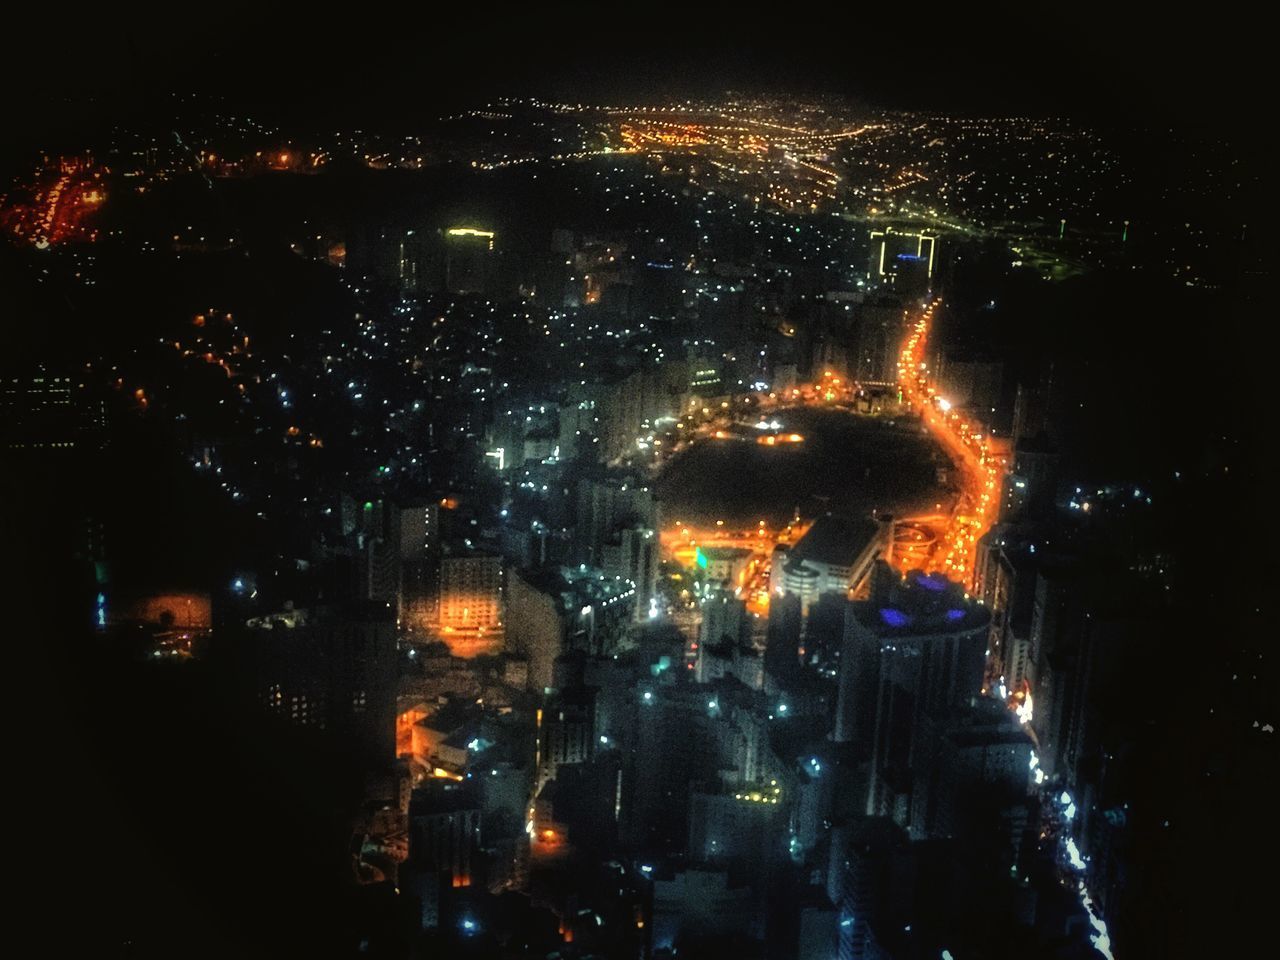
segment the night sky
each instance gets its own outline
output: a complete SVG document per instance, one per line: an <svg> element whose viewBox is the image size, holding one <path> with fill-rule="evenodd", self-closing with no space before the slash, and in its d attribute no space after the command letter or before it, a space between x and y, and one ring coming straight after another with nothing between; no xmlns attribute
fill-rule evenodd
<svg viewBox="0 0 1280 960"><path fill-rule="evenodd" d="M410 126L415 118L494 95L534 95L583 101L782 90L843 95L880 107L986 114L1072 115L1095 123L1179 125L1229 133L1236 142L1257 139L1251 104L1263 84L1262 36L1222 17L1206 22L1178 19L1167 5L1145 11L1093 3L1065 5L985 4L981 13L970 5L823 5L729 10L660 5L610 6L567 4L480 11L458 4L385 14L376 22L301 6L264 14L260 6L233 2L201 7L195 16L94 13L64 30L25 12L12 35L33 38L8 50L0 68L6 87L16 92L7 122L14 143L83 125L94 117L163 111L169 92L197 93L277 115L271 119L359 120L365 125Z"/></svg>

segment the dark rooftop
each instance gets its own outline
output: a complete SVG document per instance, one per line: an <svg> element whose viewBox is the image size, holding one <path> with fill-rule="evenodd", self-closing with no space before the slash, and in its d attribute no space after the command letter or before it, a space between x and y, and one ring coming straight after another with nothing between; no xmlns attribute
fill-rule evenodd
<svg viewBox="0 0 1280 960"><path fill-rule="evenodd" d="M880 525L869 517L845 518L827 515L818 518L809 530L795 545L791 551L791 558L798 561L809 560L841 567L851 566L880 532Z"/></svg>
<svg viewBox="0 0 1280 960"><path fill-rule="evenodd" d="M877 633L905 636L963 632L984 627L990 620L989 611L983 606L967 598L961 586L938 573L926 574L919 571L913 571L884 591L884 595L852 604L852 612L864 627Z"/></svg>

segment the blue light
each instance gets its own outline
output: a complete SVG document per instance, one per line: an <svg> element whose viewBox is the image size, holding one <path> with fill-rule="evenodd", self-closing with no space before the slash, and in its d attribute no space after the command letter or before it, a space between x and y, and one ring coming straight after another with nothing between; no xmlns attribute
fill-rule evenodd
<svg viewBox="0 0 1280 960"><path fill-rule="evenodd" d="M910 622L910 618L903 612L895 608L880 608L879 614L883 622L887 625L893 627L904 627Z"/></svg>
<svg viewBox="0 0 1280 960"><path fill-rule="evenodd" d="M952 621L957 621L961 619L966 615L963 609L949 609L946 613L947 620Z"/></svg>
<svg viewBox="0 0 1280 960"><path fill-rule="evenodd" d="M948 581L941 574L936 573L932 574L916 574L914 580L917 585L927 590L934 592L942 592L948 587Z"/></svg>

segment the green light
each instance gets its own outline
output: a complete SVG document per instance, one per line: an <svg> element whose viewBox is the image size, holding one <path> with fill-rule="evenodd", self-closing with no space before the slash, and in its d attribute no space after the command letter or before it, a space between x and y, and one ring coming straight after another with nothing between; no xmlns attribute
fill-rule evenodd
<svg viewBox="0 0 1280 960"><path fill-rule="evenodd" d="M367 512L373 510L374 506L373 501L366 501L364 504L364 510Z"/></svg>
<svg viewBox="0 0 1280 960"><path fill-rule="evenodd" d="M695 562L697 566L704 570L708 569L709 563L708 559L700 548L695 548Z"/></svg>

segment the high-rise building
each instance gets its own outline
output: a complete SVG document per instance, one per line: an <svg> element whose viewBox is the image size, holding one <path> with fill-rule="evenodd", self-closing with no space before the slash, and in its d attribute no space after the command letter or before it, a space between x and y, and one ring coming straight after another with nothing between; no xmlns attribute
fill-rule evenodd
<svg viewBox="0 0 1280 960"><path fill-rule="evenodd" d="M643 478L623 473L598 473L581 480L578 485L573 548L573 558L579 562L600 568L607 577L628 581L636 588L635 617L645 619L655 609L659 564L659 546L657 534L657 504L651 488Z"/></svg>
<svg viewBox="0 0 1280 960"><path fill-rule="evenodd" d="M965 599L962 588L938 574L926 575L916 572L901 580L890 580L882 594L850 605L847 622L846 642L841 661L836 740L853 743L870 732L870 743L859 744L871 757L871 782L866 805L867 815L889 815L905 827L920 821L911 808L912 771L922 762L929 743L951 712L966 705L981 693L990 615L984 607Z"/></svg>
<svg viewBox="0 0 1280 960"><path fill-rule="evenodd" d="M439 617L441 545L438 504L432 502L423 504L403 504L399 506L397 540L399 563L399 606L402 623L411 630L421 630L438 622Z"/></svg>
<svg viewBox="0 0 1280 960"><path fill-rule="evenodd" d="M584 478L578 483L574 548L580 562L600 567L603 557L603 546L620 528L636 526L653 530L657 528L657 502L651 487L642 477L622 472L600 472Z"/></svg>
<svg viewBox="0 0 1280 960"><path fill-rule="evenodd" d="M784 679L796 673L800 666L800 652L804 622L800 595L789 592L779 596L774 596L770 602L764 665L766 672L773 678Z"/></svg>
<svg viewBox="0 0 1280 960"><path fill-rule="evenodd" d="M446 254L446 288L454 293L487 293L492 275L492 262L496 233L478 228L461 226L447 229L444 233Z"/></svg>
<svg viewBox="0 0 1280 960"><path fill-rule="evenodd" d="M1052 513L1056 495L1060 456L1056 448L1046 435L1040 434L1034 437L1021 440L1015 446L1012 469L1004 476L1000 518L1003 523L1031 519L1044 519Z"/></svg>
<svg viewBox="0 0 1280 960"><path fill-rule="evenodd" d="M709 791L694 791L690 799L688 855L693 862L710 864L729 871L731 878L758 881L767 870L771 853L781 853L784 847L781 834L786 808L780 808L781 787L767 782Z"/></svg>
<svg viewBox="0 0 1280 960"><path fill-rule="evenodd" d="M3 448L13 456L72 450L84 442L90 432L105 426L105 408L101 399L91 398L84 385L68 375L59 375L42 367L25 375L7 377L0 381L0 433Z"/></svg>
<svg viewBox="0 0 1280 960"><path fill-rule="evenodd" d="M353 231L345 240L342 261L349 272L393 287L403 294L418 294L440 290L443 271L442 240L434 233L416 229L376 225Z"/></svg>
<svg viewBox="0 0 1280 960"><path fill-rule="evenodd" d="M896 383L898 355L905 325L905 312L899 298L883 295L858 307L854 352L849 373L862 386L887 386Z"/></svg>
<svg viewBox="0 0 1280 960"><path fill-rule="evenodd" d="M469 784L443 779L430 780L413 791L409 812L409 872L418 872L438 878L450 887L469 887L478 879L475 875L479 862L479 845L481 821L481 802Z"/></svg>
<svg viewBox="0 0 1280 960"><path fill-rule="evenodd" d="M657 615L657 588L659 568L659 540L653 528L638 523L617 528L601 546L600 568L607 578L619 579L633 585L636 591L634 608L636 619L643 619Z"/></svg>
<svg viewBox="0 0 1280 960"><path fill-rule="evenodd" d="M760 899L749 885L733 886L724 871L690 869L655 881L653 887L652 942L654 950L670 951L684 938L701 938L732 935L761 940L764 936L764 912L760 908Z"/></svg>
<svg viewBox="0 0 1280 960"><path fill-rule="evenodd" d="M270 715L297 726L321 731L353 750L353 755L372 765L391 762L396 754L396 627L393 613L387 604L365 603L343 608L288 609L218 626L213 654L227 667L227 672Z"/></svg>
<svg viewBox="0 0 1280 960"><path fill-rule="evenodd" d="M886 818L871 818L857 822L850 827L833 832L828 894L839 910L838 960L855 960L883 956L877 944L873 927L888 911L890 877L895 852L903 848L906 839L900 828Z"/></svg>
<svg viewBox="0 0 1280 960"><path fill-rule="evenodd" d="M716 589L701 602L701 618L696 646L696 655L692 658L695 665L695 677L699 683L708 683L726 675L735 675L740 650L751 648L753 626L752 617L747 611L745 602L728 590Z"/></svg>
<svg viewBox="0 0 1280 960"><path fill-rule="evenodd" d="M937 391L954 407L972 411L982 423L991 424L1001 401L1004 372L1004 365L997 359L978 352L951 349L937 351L934 374Z"/></svg>
<svg viewBox="0 0 1280 960"><path fill-rule="evenodd" d="M504 584L502 559L499 555L476 550L466 550L442 557L440 568L440 604L439 627L442 637L456 655L467 656L495 652L501 647L504 627Z"/></svg>
<svg viewBox="0 0 1280 960"><path fill-rule="evenodd" d="M934 274L937 237L924 234L896 231L891 226L871 232L871 246L868 276L876 284L894 289L909 297L921 297L928 291Z"/></svg>
<svg viewBox="0 0 1280 960"><path fill-rule="evenodd" d="M401 504L398 511L399 531L398 539L399 555L402 560L415 560L437 554L440 548L439 515L439 505L432 502L423 504Z"/></svg>
<svg viewBox="0 0 1280 960"><path fill-rule="evenodd" d="M1014 866L1027 820L1026 803L1032 788L1032 767L1033 743L1026 728L1004 702L989 698L979 698L972 707L957 712L947 726L937 750L937 762L917 781L916 792L920 795L922 779L928 793L915 805L920 821L916 832L929 837L983 836L992 855L1007 858L1007 866Z"/></svg>
<svg viewBox="0 0 1280 960"><path fill-rule="evenodd" d="M594 700L593 691L588 688L579 687L554 692L537 713L537 759L538 763L537 786L538 791L548 781L556 778L559 767L564 764L581 764L589 761L593 756L596 744Z"/></svg>
<svg viewBox="0 0 1280 960"><path fill-rule="evenodd" d="M562 567L510 572L507 596L508 615L506 627L508 649L528 659L528 685L531 690L541 691L554 685L554 668L557 657L574 650L591 655L611 655L624 637L632 619L636 593L635 587L623 579L606 577L601 571L582 565L576 568Z"/></svg>

